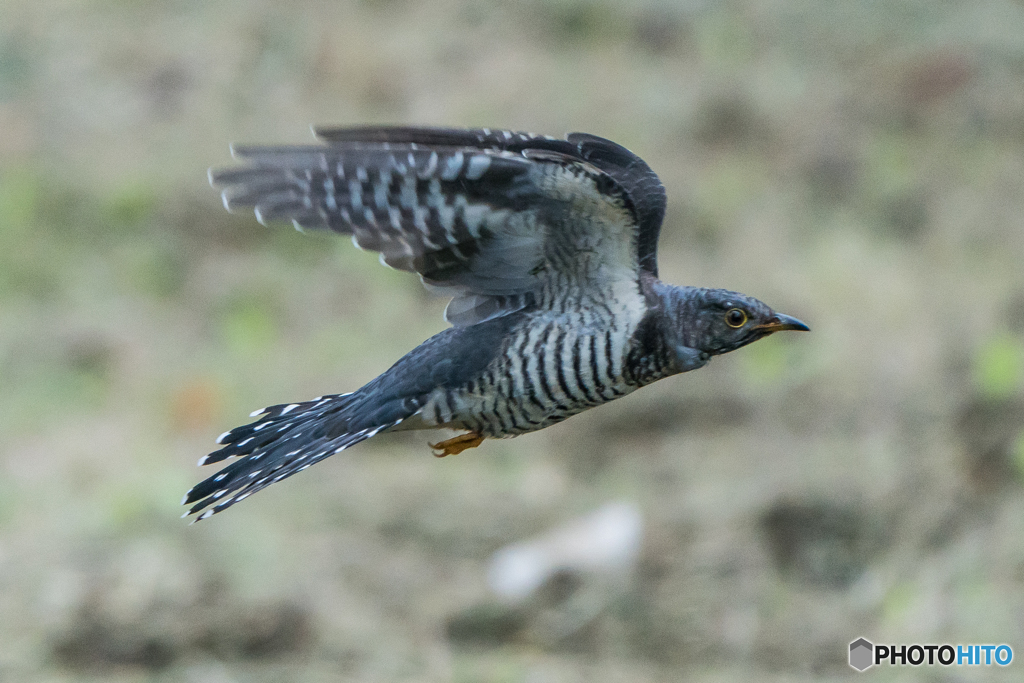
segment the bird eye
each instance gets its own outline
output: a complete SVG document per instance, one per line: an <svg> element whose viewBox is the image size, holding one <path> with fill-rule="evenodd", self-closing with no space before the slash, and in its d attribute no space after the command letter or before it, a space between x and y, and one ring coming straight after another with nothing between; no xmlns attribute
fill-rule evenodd
<svg viewBox="0 0 1024 683"><path fill-rule="evenodd" d="M736 308L731 308L725 315L725 321L728 326L735 329L743 326L747 321L747 314L742 309Z"/></svg>

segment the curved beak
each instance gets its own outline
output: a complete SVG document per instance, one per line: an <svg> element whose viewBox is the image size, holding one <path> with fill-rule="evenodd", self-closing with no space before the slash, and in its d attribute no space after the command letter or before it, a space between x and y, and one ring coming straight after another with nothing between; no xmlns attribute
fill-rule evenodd
<svg viewBox="0 0 1024 683"><path fill-rule="evenodd" d="M793 317L782 314L775 314L766 322L753 329L767 333L790 330L797 331L810 331L810 328L803 322Z"/></svg>

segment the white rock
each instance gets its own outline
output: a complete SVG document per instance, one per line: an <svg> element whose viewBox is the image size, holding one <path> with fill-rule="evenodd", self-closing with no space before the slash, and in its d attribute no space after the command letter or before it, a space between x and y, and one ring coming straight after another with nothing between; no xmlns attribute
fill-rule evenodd
<svg viewBox="0 0 1024 683"><path fill-rule="evenodd" d="M525 600L560 570L586 574L620 575L628 573L635 565L639 555L644 521L639 509L635 504L627 502L614 502L605 505L589 515L574 520L532 539L504 547L492 556L488 573L488 583L492 591L502 598L514 602Z"/></svg>

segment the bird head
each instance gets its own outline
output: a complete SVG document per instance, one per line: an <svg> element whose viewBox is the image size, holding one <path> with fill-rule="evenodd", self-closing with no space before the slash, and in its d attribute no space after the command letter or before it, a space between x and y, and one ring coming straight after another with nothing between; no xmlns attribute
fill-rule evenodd
<svg viewBox="0 0 1024 683"><path fill-rule="evenodd" d="M796 318L776 312L764 303L752 297L732 291L717 289L691 289L689 296L684 297L683 309L677 315L681 335L680 344L690 355L694 349L708 357L730 352L776 332L789 330L809 331L809 327Z"/></svg>

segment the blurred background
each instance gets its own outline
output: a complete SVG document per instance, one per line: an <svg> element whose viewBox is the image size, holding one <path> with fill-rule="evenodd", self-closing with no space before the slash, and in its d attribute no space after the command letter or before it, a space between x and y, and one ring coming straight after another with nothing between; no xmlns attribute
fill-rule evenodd
<svg viewBox="0 0 1024 683"><path fill-rule="evenodd" d="M0 30L0 615L0 681L807 681L851 678L846 645L861 635L877 643L1008 643L1024 655L1024 8L1020 0L851 0L837 4L799 0L567 0L313 1L4 0ZM505 127L558 135L580 129L616 140L642 156L661 175L669 194L660 273L669 282L740 289L810 323L811 335L780 335L547 430L441 460L430 457L427 433L385 434L194 527L179 519L181 494L210 473L194 463L256 407L355 389L443 326L443 302L342 239L261 226L249 215L229 216L206 181L207 167L229 164L228 142L303 143L311 125L391 123ZM632 510L642 529L635 561L613 578L559 571L525 601L502 600L486 583L492 554L507 545L544 534L610 503ZM876 680L1011 680L1024 664L873 670Z"/></svg>

